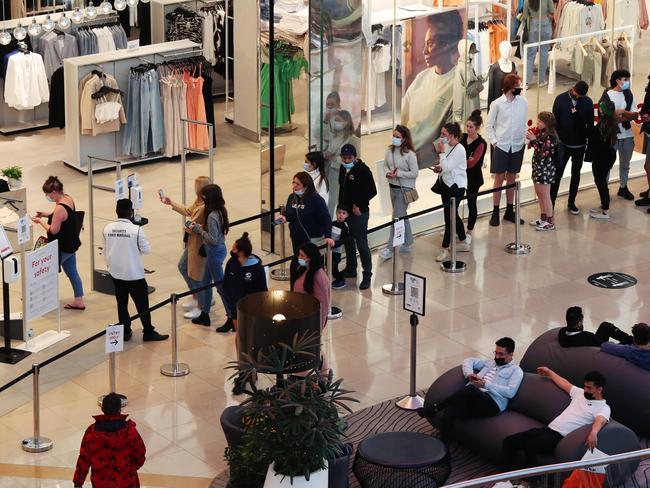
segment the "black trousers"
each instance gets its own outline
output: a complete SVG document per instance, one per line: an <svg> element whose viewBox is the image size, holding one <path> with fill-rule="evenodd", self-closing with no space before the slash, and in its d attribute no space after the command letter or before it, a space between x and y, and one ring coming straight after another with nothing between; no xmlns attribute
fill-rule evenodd
<svg viewBox="0 0 650 488"><path fill-rule="evenodd" d="M467 230L473 230L478 216L477 207L477 198L476 193L478 193L483 182L481 181L480 183L476 183L468 182L468 184L466 200L468 212Z"/></svg>
<svg viewBox="0 0 650 488"><path fill-rule="evenodd" d="M604 210L609 210L610 201L610 197L608 185L608 179L609 173L615 162L616 158L616 152L612 150L611 152L602 158L594 159L592 166L592 171L594 179L601 201L601 208Z"/></svg>
<svg viewBox="0 0 650 488"><path fill-rule="evenodd" d="M444 442L448 441L451 433L456 422L460 419L468 417L491 417L499 414L500 410L498 406L489 394L479 389L472 385L467 385L442 402L438 403L438 409L442 411L442 415L440 427L441 433L441 438Z"/></svg>
<svg viewBox="0 0 650 488"><path fill-rule="evenodd" d="M560 183L569 159L572 161L571 168L571 176L568 203L575 204L575 199L578 191L580 180L580 174L584 158L586 147L571 148L561 144L559 158L556 159L557 163L555 180L551 187L551 199L554 207L559 189Z"/></svg>
<svg viewBox="0 0 650 488"><path fill-rule="evenodd" d="M595 334L598 340L602 343L607 342L611 339L615 340L622 344L629 345L633 344L633 337L629 334L625 333L613 324L608 322L602 322L599 326Z"/></svg>
<svg viewBox="0 0 650 488"><path fill-rule="evenodd" d="M332 252L332 276L334 280L339 280L343 278L343 275L341 271L339 271L339 265L341 261L342 257L342 253L338 252Z"/></svg>
<svg viewBox="0 0 650 488"><path fill-rule="evenodd" d="M148 285L145 279L127 281L113 278L115 290L115 295L117 303L119 323L123 324L125 332L131 331L131 322L128 307L128 300L130 296L134 302L142 324L144 333L154 332L154 328L151 323L151 316L149 310L148 289Z"/></svg>
<svg viewBox="0 0 650 488"><path fill-rule="evenodd" d="M504 458L509 460L512 469L536 466L538 454L547 454L553 452L558 443L562 440L563 436L559 433L547 427L535 428L508 436L503 441L503 452ZM523 463L519 460L521 451L524 455L524 459Z"/></svg>
<svg viewBox="0 0 650 488"><path fill-rule="evenodd" d="M463 222L458 211L459 199L463 197L465 190L464 188L459 188L455 183L452 187L448 187L443 183L442 187L444 192L441 195L444 206L444 210L445 230L442 245L443 249L449 247L451 238L450 234L451 230L451 215L450 202L452 197L456 197L456 230L457 236L460 241L465 240L466 236Z"/></svg>

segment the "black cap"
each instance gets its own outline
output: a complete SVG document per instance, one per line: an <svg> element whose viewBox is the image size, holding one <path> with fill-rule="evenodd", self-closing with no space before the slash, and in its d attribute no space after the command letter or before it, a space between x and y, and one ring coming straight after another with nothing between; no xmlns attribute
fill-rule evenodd
<svg viewBox="0 0 650 488"><path fill-rule="evenodd" d="M340 154L342 156L351 156L356 157L357 153L356 149L354 145L348 143L344 145L341 149Z"/></svg>

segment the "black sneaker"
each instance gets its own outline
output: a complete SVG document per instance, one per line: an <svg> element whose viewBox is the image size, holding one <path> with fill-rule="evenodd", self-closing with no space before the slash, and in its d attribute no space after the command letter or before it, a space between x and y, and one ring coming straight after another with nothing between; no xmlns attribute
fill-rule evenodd
<svg viewBox="0 0 650 488"><path fill-rule="evenodd" d="M131 329L127 329L129 330L125 330L124 335L124 341L127 342L131 340L133 333Z"/></svg>
<svg viewBox="0 0 650 488"><path fill-rule="evenodd" d="M638 206L650 206L650 197L645 197L635 201L635 205Z"/></svg>
<svg viewBox="0 0 650 488"><path fill-rule="evenodd" d="M144 333L143 336L143 341L146 342L161 341L166 340L170 337L169 336L168 334L160 334L156 331L151 331L153 332Z"/></svg>
<svg viewBox="0 0 650 488"><path fill-rule="evenodd" d="M210 326L211 322L210 317L208 313L202 311L200 315L192 320L192 323L197 325Z"/></svg>
<svg viewBox="0 0 650 488"><path fill-rule="evenodd" d="M495 227L500 225L500 220L499 213L497 212L493 212L489 222L489 225Z"/></svg>
<svg viewBox="0 0 650 488"><path fill-rule="evenodd" d="M234 324L232 318L228 317L226 322L221 326L217 328L216 327L216 332L222 333L226 333L232 331L234 331Z"/></svg>
<svg viewBox="0 0 650 488"><path fill-rule="evenodd" d="M363 273L363 278L360 284L359 283L359 288L360 290L364 290L369 288L371 283L371 278L372 274L370 273Z"/></svg>
<svg viewBox="0 0 650 488"><path fill-rule="evenodd" d="M642 192L639 195L640 198L648 198L650 195L650 189L647 190Z"/></svg>
<svg viewBox="0 0 650 488"><path fill-rule="evenodd" d="M332 282L332 288L335 289L341 289L346 287L347 285L344 279L341 278Z"/></svg>
<svg viewBox="0 0 650 488"><path fill-rule="evenodd" d="M423 418L429 418L434 417L437 415L438 411L438 406L435 402L432 405L419 408L416 411L419 416Z"/></svg>
<svg viewBox="0 0 650 488"><path fill-rule="evenodd" d="M576 203L569 203L567 208L572 215L579 215L580 211L578 207L574 204Z"/></svg>
<svg viewBox="0 0 650 488"><path fill-rule="evenodd" d="M620 187L617 193L617 195L627 200L634 200L634 196L629 190L626 185L625 187Z"/></svg>
<svg viewBox="0 0 650 488"><path fill-rule="evenodd" d="M344 270L342 274L344 278L355 278L357 277L357 273L356 270Z"/></svg>
<svg viewBox="0 0 650 488"><path fill-rule="evenodd" d="M516 215L514 211L505 210L507 211L504 214L503 221L508 221L514 223L516 222ZM520 219L520 224L525 224L525 221L522 219Z"/></svg>

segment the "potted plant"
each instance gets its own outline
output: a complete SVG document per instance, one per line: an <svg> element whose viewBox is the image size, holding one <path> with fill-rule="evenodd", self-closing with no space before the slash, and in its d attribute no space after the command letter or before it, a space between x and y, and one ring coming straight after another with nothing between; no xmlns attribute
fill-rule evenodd
<svg viewBox="0 0 650 488"><path fill-rule="evenodd" d="M22 187L22 180L21 182L22 174L22 168L19 166L11 166L1 170L2 175L7 178L9 187L12 189L16 189Z"/></svg>
<svg viewBox="0 0 650 488"><path fill-rule="evenodd" d="M243 355L242 360L232 363L230 367L243 377L246 385L245 394L249 397L241 404L244 430L241 445L227 448L225 456L230 468L230 488L268 488L291 487L327 488L328 484L327 460L339 457L344 451L344 433L347 423L338 415L341 410L352 411L346 403L355 400L347 395L351 392L341 387L342 379L334 380L331 370L325 378L317 368L313 368L304 376L285 376L285 364L288 357L301 355L312 356L313 345L319 340L318 334L295 336L292 344L279 344L259 353L257 359ZM254 380L262 373L276 375L276 384L265 388L258 388Z"/></svg>

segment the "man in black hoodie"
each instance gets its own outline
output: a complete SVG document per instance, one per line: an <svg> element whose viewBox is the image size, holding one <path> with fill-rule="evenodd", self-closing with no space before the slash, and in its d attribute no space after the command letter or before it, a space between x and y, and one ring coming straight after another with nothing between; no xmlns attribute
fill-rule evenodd
<svg viewBox="0 0 650 488"><path fill-rule="evenodd" d="M356 249L358 248L363 271L363 278L358 288L363 290L369 288L372 274L372 260L367 236L369 217L369 202L377 193L373 176L371 171L357 156L356 148L351 144L345 144L341 149L340 154L342 162L339 177L340 190L339 197L339 202L351 210L348 219L348 225L351 237L346 244L346 269L343 276L353 278L357 275Z"/></svg>
<svg viewBox="0 0 650 488"><path fill-rule="evenodd" d="M589 87L585 81L579 81L566 92L557 96L553 105L553 113L556 119L557 131L561 143L559 158L555 160L557 164L555 181L551 186L551 198L554 207L563 173L570 158L572 162L568 204L568 210L574 215L579 215L579 210L575 204L576 197L580 181L580 175L588 138L594 126L594 113L593 102L587 95Z"/></svg>

